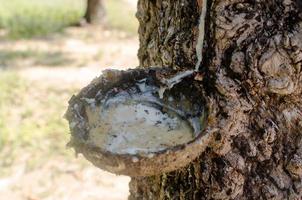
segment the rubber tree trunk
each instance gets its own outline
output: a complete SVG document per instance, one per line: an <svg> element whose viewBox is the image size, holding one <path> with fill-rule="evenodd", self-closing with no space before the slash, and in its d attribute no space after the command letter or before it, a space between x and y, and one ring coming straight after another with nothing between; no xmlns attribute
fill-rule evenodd
<svg viewBox="0 0 302 200"><path fill-rule="evenodd" d="M217 129L212 132L215 139L203 154L188 166L173 172L150 177L132 178L130 185L131 194L130 199L236 199L240 200L249 199L302 199L302 45L301 0L208 0L207 8L204 50L203 55L204 59L200 67L203 79L202 83L208 94L213 100L212 104L216 105L215 118L208 120L217 120ZM137 16L140 23L139 33L140 39L140 48L138 54L141 66L167 66L180 69L194 69L197 60L195 51L198 35L204 32L198 29L199 18L202 8L202 0L139 0Z"/></svg>
<svg viewBox="0 0 302 200"><path fill-rule="evenodd" d="M84 17L87 23L92 24L102 24L105 20L106 13L104 5L104 1L102 0L87 0L87 5L86 12Z"/></svg>

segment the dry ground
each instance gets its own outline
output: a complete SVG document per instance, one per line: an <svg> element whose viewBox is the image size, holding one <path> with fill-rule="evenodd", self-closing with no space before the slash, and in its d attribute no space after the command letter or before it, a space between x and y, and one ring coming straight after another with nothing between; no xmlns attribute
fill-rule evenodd
<svg viewBox="0 0 302 200"><path fill-rule="evenodd" d="M64 127L60 131L54 128L45 139L41 136L31 144L25 144L17 147L5 146L0 157L5 159L0 160L0 166L3 172L0 178L0 199L25 200L110 200L119 200L126 199L128 195L128 187L129 177L116 176L98 169L86 161L81 156L74 158L72 149L65 149L65 145L68 141L68 136L61 136L68 133L67 123L62 117L66 109L68 100L71 95L89 82L95 77L101 74L102 70L109 68L125 69L131 67L136 67L138 63L136 56L139 41L133 36L128 36L124 33L91 27L83 28L69 28L64 35L55 35L46 39L7 41L0 41L0 53L4 56L0 60L0 67L17 74L27 85L24 96L19 104L11 108L10 117L14 120L16 131L25 120L31 120L35 126L35 130L45 130L40 128L48 125L48 120L51 115ZM31 113L20 119L18 118L24 110ZM3 161L13 156L9 161Z"/></svg>

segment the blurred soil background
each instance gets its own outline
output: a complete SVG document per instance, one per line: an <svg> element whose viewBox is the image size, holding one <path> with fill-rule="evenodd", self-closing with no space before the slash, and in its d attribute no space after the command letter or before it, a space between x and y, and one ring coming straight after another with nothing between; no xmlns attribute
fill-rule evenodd
<svg viewBox="0 0 302 200"><path fill-rule="evenodd" d="M137 31L138 23L135 18L136 6L136 0L105 0L107 15L106 23L102 26L77 26L85 12L86 0L0 0L0 162L0 200L118 200L127 199L129 177L117 176L103 171L93 166L81 156L76 158L72 149L66 149L66 144L69 140L69 130L67 122L63 117L69 98L101 73L106 68L124 69L137 66L138 62L136 56L138 45Z"/></svg>

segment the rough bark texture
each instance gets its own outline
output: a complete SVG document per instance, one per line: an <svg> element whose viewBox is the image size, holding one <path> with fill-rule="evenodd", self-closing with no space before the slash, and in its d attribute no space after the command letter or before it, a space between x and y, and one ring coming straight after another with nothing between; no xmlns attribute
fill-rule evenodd
<svg viewBox="0 0 302 200"><path fill-rule="evenodd" d="M131 195L130 199L261 199L302 199L302 64L302 4L300 0L211 0L208 4L206 39L203 62L201 68L204 78L202 83L215 109L213 119L216 125L212 132L215 136L215 140L202 155L188 166L177 171L152 177L138 178L133 178L130 184ZM178 68L194 68L196 60L195 48L198 32L198 22L202 4L202 0L139 0L137 17L140 23L140 49L138 54L141 65L145 67L154 65Z"/></svg>
<svg viewBox="0 0 302 200"><path fill-rule="evenodd" d="M104 1L102 0L87 0L87 5L86 12L84 17L87 23L92 24L100 24L104 22L105 20L106 12L104 6Z"/></svg>
<svg viewBox="0 0 302 200"><path fill-rule="evenodd" d="M138 11L136 15L140 23L139 33L140 35L140 47L138 55L139 57L141 66L172 66L175 68L193 68L197 60L195 52L195 48L198 31L199 8L196 1L178 1L170 0L161 1L159 0L146 1L139 1L138 6Z"/></svg>

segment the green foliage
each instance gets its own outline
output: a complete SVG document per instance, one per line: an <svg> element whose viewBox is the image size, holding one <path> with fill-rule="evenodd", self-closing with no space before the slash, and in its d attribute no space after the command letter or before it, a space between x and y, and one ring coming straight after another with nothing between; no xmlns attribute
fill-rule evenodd
<svg viewBox="0 0 302 200"><path fill-rule="evenodd" d="M34 87L27 81L20 77L16 71L5 71L1 70L0 73L0 154L0 168L4 169L8 169L17 157L19 157L22 151L30 151L34 155L42 152L48 156L55 154L64 155L68 153L64 148L68 140L68 126L66 120L63 119L63 113L66 109L66 105L61 102L67 102L68 97L75 91L71 88L67 90L52 88L54 87L39 86L35 85Z"/></svg>
<svg viewBox="0 0 302 200"><path fill-rule="evenodd" d="M86 0L11 0L0 0L0 29L8 30L8 36L13 39L28 38L44 36L51 33L60 32L66 27L77 23L80 21L84 14L86 6ZM126 2L122 0L111 0L105 2L108 26L112 28L124 31L132 35L137 34L138 23L135 17L135 9L131 9L129 6L125 6Z"/></svg>
<svg viewBox="0 0 302 200"><path fill-rule="evenodd" d="M9 117L12 113L12 110L16 107L14 106L21 105L22 103L22 96L18 95L25 92L25 86L22 80L18 77L16 73L7 71L1 71L0 74L0 129L0 150L7 144L13 140L14 140L14 133L12 133L12 129L15 125L14 123L10 123Z"/></svg>
<svg viewBox="0 0 302 200"><path fill-rule="evenodd" d="M23 61L24 63L24 60L30 60L32 64L32 65L53 66L57 66L71 64L72 60L62 52L56 51L46 51L29 49L27 50L0 50L0 68L2 68L19 65L18 64L18 63Z"/></svg>
<svg viewBox="0 0 302 200"><path fill-rule="evenodd" d="M29 38L37 36L43 36L48 34L54 32L62 31L64 27L73 24L77 23L83 15L85 7L85 0L30 0L32 1L24 0L0 0L0 28L3 28L8 31L11 38Z"/></svg>
<svg viewBox="0 0 302 200"><path fill-rule="evenodd" d="M124 31L133 35L137 34L138 26L138 22L136 18L135 17L135 9L132 9L126 6L125 7L125 2L121 0L109 0L111 1L106 1L106 8L108 23L110 27L120 30Z"/></svg>

